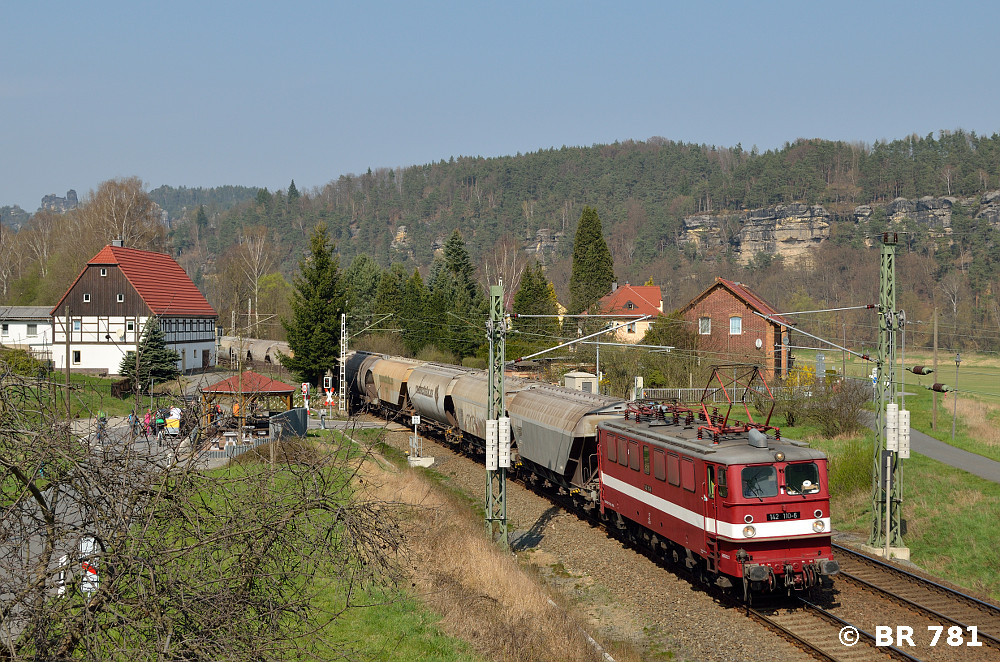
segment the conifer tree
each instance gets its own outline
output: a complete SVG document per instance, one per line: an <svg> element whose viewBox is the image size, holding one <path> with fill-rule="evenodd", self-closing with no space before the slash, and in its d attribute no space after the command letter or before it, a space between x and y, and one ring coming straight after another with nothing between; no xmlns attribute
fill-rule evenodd
<svg viewBox="0 0 1000 662"><path fill-rule="evenodd" d="M570 282L570 304L568 312L572 314L578 314L586 310L594 303L609 292L614 278L614 267L611 255L603 235L601 222L596 210L591 207L585 207L578 223L574 242L572 272Z"/></svg>
<svg viewBox="0 0 1000 662"><path fill-rule="evenodd" d="M293 279L294 289L291 303L292 318L281 320L287 334L288 344L295 356L282 356L282 363L302 381L317 384L326 371L334 368L339 350L340 336L340 315L345 309L345 296L339 270L339 264L325 224L319 223L311 236L309 254L300 261L298 275Z"/></svg>
<svg viewBox="0 0 1000 662"><path fill-rule="evenodd" d="M538 264L534 267L528 266L522 276L519 289L513 298L513 313L528 315L558 315L558 308L554 287L546 278L542 266ZM514 324L515 335L511 337L511 342L517 346L517 353L526 353L525 350L552 345L558 342L559 326L558 318L529 318L517 319Z"/></svg>
<svg viewBox="0 0 1000 662"><path fill-rule="evenodd" d="M484 293L474 280L474 269L467 253L461 233L456 230L446 243L444 259L436 259L432 265L429 285L428 310L433 311L436 317L436 328L434 336L440 349L448 350L460 358L475 354L485 343L484 325L489 308L489 303Z"/></svg>
<svg viewBox="0 0 1000 662"><path fill-rule="evenodd" d="M287 193L287 199L289 203L292 203L300 197L300 194L295 184L294 179L292 179L289 187Z"/></svg>
<svg viewBox="0 0 1000 662"><path fill-rule="evenodd" d="M136 351L130 351L125 354L119 368L119 373L137 386L148 384L152 380L156 384L171 380L181 374L176 364L181 360L178 352L167 347L164 334L157 318L150 318L147 322L139 346L138 374L136 368Z"/></svg>

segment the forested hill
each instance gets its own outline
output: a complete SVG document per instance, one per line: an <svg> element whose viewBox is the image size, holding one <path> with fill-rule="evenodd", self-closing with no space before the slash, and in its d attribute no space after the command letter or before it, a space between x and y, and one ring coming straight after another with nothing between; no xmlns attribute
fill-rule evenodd
<svg viewBox="0 0 1000 662"><path fill-rule="evenodd" d="M425 267L453 229L461 229L474 260L491 250L502 236L510 235L530 253L550 251L553 262L568 256L574 225L584 204L594 206L600 213L621 277L637 276L675 245L685 217L697 213L747 210L795 202L823 205L835 220L849 218L858 204L883 204L898 197L973 196L1000 187L1000 134L988 137L957 131L866 145L822 140L799 140L772 151L687 144L662 139L547 150L501 158L463 157L426 165L370 171L361 175L345 175L312 193L259 191L256 199L215 217L206 239L209 252L219 254L236 241L240 228L264 223L274 231L284 246L282 263L291 268L304 243L304 229L326 220L345 260L362 250L385 266L396 261ZM182 232L175 238L180 249L194 245L190 235Z"/></svg>
<svg viewBox="0 0 1000 662"><path fill-rule="evenodd" d="M458 157L424 165L375 169L359 175L344 175L319 188L300 192L293 183L284 191L229 186L224 189L155 189L149 196L172 217L166 243L226 319L232 309L245 310L244 255L251 247L266 247L254 271L275 293L287 291L287 281L303 254L311 229L325 221L345 269L357 254L367 254L384 268L399 262L407 274L418 268L427 276L435 254L455 229L461 230L469 254L481 272L500 246L543 263L559 299L565 302L574 232L584 206L594 207L600 216L618 280L661 284L667 309L681 305L717 276L750 280L759 292L781 308L813 301L831 304L852 298L870 299L877 276L877 260L866 252L872 235L890 226L904 230L904 252L921 261L921 278L912 285L913 310L947 304L954 323L978 325L1000 317L995 293L1000 292L1000 194L990 193L1000 189L1000 135L985 137L961 130L866 144L813 139L796 141L770 151L680 143L660 138L586 147L566 147L496 158ZM35 303L69 284L47 282L56 274L77 270L47 257L57 268L34 273L29 262L38 251L28 240L17 267L2 284L7 303ZM801 227L824 226L812 264L772 259L773 229L759 219L785 219L794 209ZM710 243L690 239L711 225ZM46 231L27 224L28 239ZM755 222L759 229L751 238L744 230ZM874 280L866 270L870 263L876 265ZM933 204L918 199L933 196Z"/></svg>

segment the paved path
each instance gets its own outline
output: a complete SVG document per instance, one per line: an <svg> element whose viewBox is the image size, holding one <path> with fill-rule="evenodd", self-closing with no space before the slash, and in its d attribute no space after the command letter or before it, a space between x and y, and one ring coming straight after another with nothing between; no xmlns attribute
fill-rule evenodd
<svg viewBox="0 0 1000 662"><path fill-rule="evenodd" d="M996 483L1000 483L1000 462L952 446L915 429L911 429L910 437L911 441L911 451L919 453L933 459ZM866 423L869 427L873 427L872 416Z"/></svg>

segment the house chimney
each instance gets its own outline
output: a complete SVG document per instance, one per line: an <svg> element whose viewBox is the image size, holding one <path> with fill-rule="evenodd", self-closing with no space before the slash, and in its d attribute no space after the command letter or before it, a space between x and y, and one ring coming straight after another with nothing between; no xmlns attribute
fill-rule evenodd
<svg viewBox="0 0 1000 662"><path fill-rule="evenodd" d="M613 282L611 285L611 291L612 293L616 292L618 288L618 284L617 282Z"/></svg>
<svg viewBox="0 0 1000 662"><path fill-rule="evenodd" d="M124 246L124 242L122 238L117 238L112 241L112 246L115 247L122 247Z"/></svg>

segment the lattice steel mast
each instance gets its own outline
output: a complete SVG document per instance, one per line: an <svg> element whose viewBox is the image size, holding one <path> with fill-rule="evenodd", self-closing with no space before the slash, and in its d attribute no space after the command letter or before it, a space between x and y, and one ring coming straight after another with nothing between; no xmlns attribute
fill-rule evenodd
<svg viewBox="0 0 1000 662"><path fill-rule="evenodd" d="M503 303L503 285L490 286L490 318L487 324L487 335L489 342L489 370L486 453L485 523L487 535L505 549L509 547L506 499L506 471L510 464L510 419L506 416L504 378L506 319Z"/></svg>

